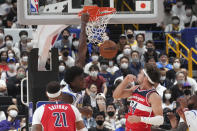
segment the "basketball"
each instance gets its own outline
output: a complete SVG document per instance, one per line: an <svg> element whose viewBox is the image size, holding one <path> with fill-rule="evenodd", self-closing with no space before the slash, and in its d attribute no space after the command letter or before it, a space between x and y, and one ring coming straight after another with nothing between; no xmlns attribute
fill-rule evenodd
<svg viewBox="0 0 197 131"><path fill-rule="evenodd" d="M100 52L101 56L107 59L111 59L115 57L118 51L116 43L110 40L106 40L105 42L104 40L104 43L100 45Z"/></svg>

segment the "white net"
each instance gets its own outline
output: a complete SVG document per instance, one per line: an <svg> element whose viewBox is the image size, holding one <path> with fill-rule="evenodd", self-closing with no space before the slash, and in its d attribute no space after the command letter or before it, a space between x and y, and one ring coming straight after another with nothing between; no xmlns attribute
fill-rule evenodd
<svg viewBox="0 0 197 131"><path fill-rule="evenodd" d="M86 29L87 36L90 43L101 43L105 40L103 34L105 33L106 29L106 27L109 21L113 16L116 13L114 12L111 14L102 16L98 16L96 19L96 20L88 22ZM100 14L99 10L98 9L98 14Z"/></svg>

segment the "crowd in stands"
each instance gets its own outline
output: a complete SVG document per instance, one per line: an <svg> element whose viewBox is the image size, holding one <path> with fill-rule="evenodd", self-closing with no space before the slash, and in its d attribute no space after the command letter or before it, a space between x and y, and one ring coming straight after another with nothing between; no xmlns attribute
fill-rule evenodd
<svg viewBox="0 0 197 131"><path fill-rule="evenodd" d="M110 60L102 58L100 55L98 46L91 44L88 45L88 49L86 63L84 67L86 87L85 94L81 106L87 107L93 110L93 116L87 117L83 117L86 127L91 131L124 131L125 125L125 115L129 112L130 99L121 99L115 100L112 96L114 90L129 73L137 76L147 63L149 64L156 65L160 70L161 74L160 83L155 84L155 88L163 100L162 108L163 107L165 120L164 124L159 127L154 127L152 128L163 130L173 130L180 131L188 128L188 121L182 118L180 108L182 104L179 100L180 97L184 97L189 101L197 92L197 84L196 80L188 76L187 66L181 59L167 55L164 50L159 52L156 48L154 41L145 39L145 34L140 33L136 35L134 29L127 29L124 34L120 34L119 40L117 41L118 53L116 57ZM0 131L15 130L24 127L26 122L24 107L20 101L21 81L26 75L28 68L28 54L33 47L33 45L27 31L23 30L18 34L20 41L14 42L12 35L5 35L4 30L6 28L16 29L21 28L35 28L24 25L17 24L17 8L16 6L17 0L2 0L0 3L0 96L1 100L6 96L6 103L0 100ZM156 27L161 27L161 31L170 32L176 38L180 40L181 36L175 32L180 32L183 28L197 27L197 0L194 0L193 3L186 4L187 0L178 0L174 3L169 0L165 0L164 4L165 10L165 15L162 23L157 23ZM64 87L64 74L68 68L74 66L76 55L78 51L79 39L77 38L70 39L70 33L69 29L64 29L61 34L62 38L54 43L53 48L58 48L59 54L59 81ZM197 99L188 105L189 110L197 110ZM46 66L46 70L50 70L50 62L47 62ZM110 37L106 34L106 38L110 40ZM180 109L177 114L176 109ZM131 83L134 85L138 83Z"/></svg>

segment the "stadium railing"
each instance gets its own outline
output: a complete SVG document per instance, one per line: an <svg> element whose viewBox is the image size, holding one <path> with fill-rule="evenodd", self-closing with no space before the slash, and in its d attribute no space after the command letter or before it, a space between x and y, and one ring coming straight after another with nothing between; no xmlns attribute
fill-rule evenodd
<svg viewBox="0 0 197 131"><path fill-rule="evenodd" d="M185 44L180 41L175 40L175 38L174 38L169 34L167 34L166 37L166 53L169 54L169 49L170 49L175 53L177 58L184 57L188 62L188 76L192 77L194 75L192 74L193 68L193 61L196 65L197 63L197 62L193 56L195 55L193 54L197 55L197 50L196 50L193 48L189 49ZM172 44L172 43L169 42L172 41L173 41L174 45L175 43L175 49ZM185 50L186 52L188 54L185 54Z"/></svg>

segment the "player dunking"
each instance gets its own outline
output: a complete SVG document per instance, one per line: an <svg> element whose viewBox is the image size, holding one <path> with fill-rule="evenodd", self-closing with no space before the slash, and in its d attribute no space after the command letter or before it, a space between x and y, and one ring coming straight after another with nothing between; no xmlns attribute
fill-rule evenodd
<svg viewBox="0 0 197 131"><path fill-rule="evenodd" d="M75 66L72 67L68 69L65 73L64 80L67 84L62 91L63 93L64 99L69 100L70 105L71 104L78 105L78 103L83 96L83 94L81 94L81 91L85 90L85 79L83 67L85 66L86 55L87 51L87 45L86 28L86 24L87 24L89 20L89 16L87 13L83 13L81 17L81 29L79 41L79 46L77 47L81 50L77 53L76 57ZM79 111L85 116L93 114L92 113L92 111L90 110L91 109L78 107Z"/></svg>
<svg viewBox="0 0 197 131"><path fill-rule="evenodd" d="M139 84L139 86L135 86L128 89L128 87L130 83L135 81L136 77L132 75L128 75L123 81L115 90L112 96L116 99L122 98L126 98L130 97L131 98L130 109L128 115L125 117L127 118L126 125L126 131L151 131L151 125L162 125L164 121L163 114L161 97L159 96L154 87L154 84L159 82L160 78L160 73L156 66L148 65L147 64L146 69L141 70L140 74L138 76L137 81Z"/></svg>
<svg viewBox="0 0 197 131"><path fill-rule="evenodd" d="M61 102L60 102L62 98L61 95L61 91L60 86L58 82L50 82L47 86L46 93L49 99L49 101L58 103L56 104L49 104L43 105L36 109L35 113L34 111L32 126L33 124L32 131L76 131L76 129L79 131L87 131L87 130L84 125L83 122L81 115L77 108L74 106L69 104L65 104Z"/></svg>

